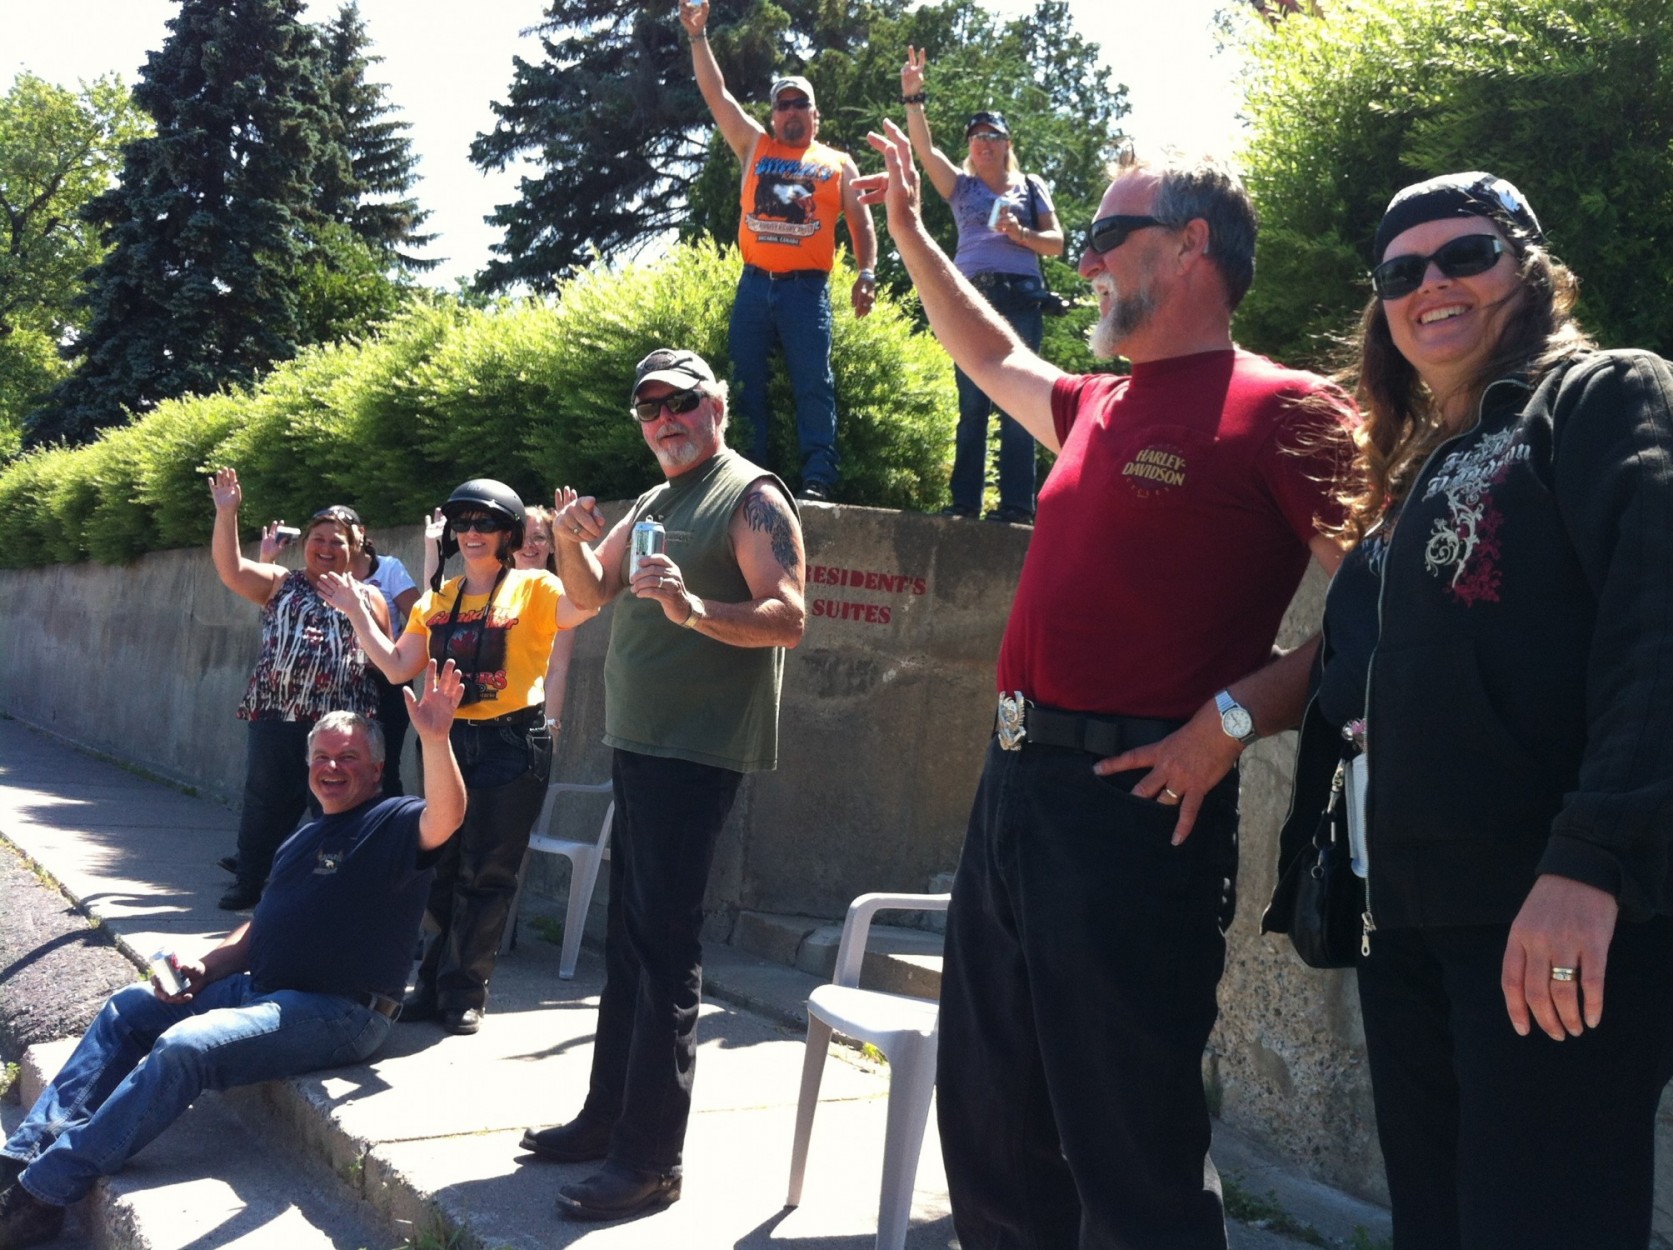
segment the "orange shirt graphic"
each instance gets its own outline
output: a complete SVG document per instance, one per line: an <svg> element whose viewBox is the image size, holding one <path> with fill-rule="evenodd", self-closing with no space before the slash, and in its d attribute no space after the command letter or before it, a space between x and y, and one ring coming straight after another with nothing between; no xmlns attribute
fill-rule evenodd
<svg viewBox="0 0 1673 1250"><path fill-rule="evenodd" d="M842 209L841 183L844 154L815 141L805 148L789 148L767 135L758 139L749 164L744 171L738 243L745 262L771 272L817 269L829 271L833 265L836 223Z"/></svg>

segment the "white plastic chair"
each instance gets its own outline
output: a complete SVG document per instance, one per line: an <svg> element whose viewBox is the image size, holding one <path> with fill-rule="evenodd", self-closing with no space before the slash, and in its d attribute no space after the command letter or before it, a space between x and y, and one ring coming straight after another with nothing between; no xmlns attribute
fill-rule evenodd
<svg viewBox="0 0 1673 1250"><path fill-rule="evenodd" d="M563 855L571 860L571 875L559 970L560 979L572 979L577 961L582 934L602 861L607 857L615 804L613 798L606 808L597 838L591 843L553 837L547 831L552 825L559 795L563 793L610 794L613 784L607 780L597 783L551 782L543 806L535 822L528 849L519 871L517 889L505 927L500 954L504 954L516 946L516 923L525 878L532 853L539 852Z"/></svg>
<svg viewBox="0 0 1673 1250"><path fill-rule="evenodd" d="M915 1177L935 1081L939 1004L931 1000L857 988L868 934L875 912L886 909L945 911L951 895L871 893L855 899L846 915L831 983L816 988L808 1000L808 1034L791 1161L787 1206L799 1206L813 1118L832 1031L877 1047L888 1061L890 1081L876 1244L877 1250L902 1250L909 1219Z"/></svg>

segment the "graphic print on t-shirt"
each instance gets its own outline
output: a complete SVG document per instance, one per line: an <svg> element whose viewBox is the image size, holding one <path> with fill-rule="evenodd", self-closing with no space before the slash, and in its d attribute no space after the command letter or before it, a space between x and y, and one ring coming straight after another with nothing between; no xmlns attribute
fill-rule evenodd
<svg viewBox="0 0 1673 1250"><path fill-rule="evenodd" d="M760 243L801 247L802 240L815 236L822 227L818 220L809 220L818 184L829 179L835 171L823 165L772 157L762 157L756 161L753 203L745 216L745 224Z"/></svg>
<svg viewBox="0 0 1673 1250"><path fill-rule="evenodd" d="M1123 480L1142 499L1148 499L1185 485L1188 463L1185 447L1170 441L1154 441L1133 453L1123 466L1121 472Z"/></svg>
<svg viewBox="0 0 1673 1250"><path fill-rule="evenodd" d="M482 702L494 702L507 686L507 633L517 622L517 618L504 618L496 612L484 633L482 609L461 611L450 634L448 627L449 611L437 610L426 622L430 632L431 654L439 664L452 659L466 684L461 706Z"/></svg>

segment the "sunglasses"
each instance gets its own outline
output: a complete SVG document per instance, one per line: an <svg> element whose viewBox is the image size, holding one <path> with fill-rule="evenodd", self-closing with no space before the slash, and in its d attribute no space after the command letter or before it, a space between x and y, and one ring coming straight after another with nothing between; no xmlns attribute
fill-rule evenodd
<svg viewBox="0 0 1673 1250"><path fill-rule="evenodd" d="M807 111L812 105L812 101L805 99L795 99L791 100L776 100L773 105L774 110L779 112L792 110Z"/></svg>
<svg viewBox="0 0 1673 1250"><path fill-rule="evenodd" d="M474 514L457 518L452 521L452 528L457 533L478 532L476 533L491 534L509 528L501 518L486 514Z"/></svg>
<svg viewBox="0 0 1673 1250"><path fill-rule="evenodd" d="M1132 233L1143 228L1163 226L1164 222L1152 216L1140 215L1114 215L1094 220L1088 232L1088 243L1091 250L1102 255L1122 245Z"/></svg>
<svg viewBox="0 0 1673 1250"><path fill-rule="evenodd" d="M631 406L632 413L641 424L656 420L664 406L671 414L684 415L696 410L704 397L698 389L686 389L672 392L658 398L634 402Z"/></svg>
<svg viewBox="0 0 1673 1250"><path fill-rule="evenodd" d="M1488 234L1459 236L1427 256L1403 255L1384 261L1371 272L1372 286L1382 301L1393 301L1409 295L1421 286L1431 263L1435 264L1443 275L1449 278L1473 276L1490 270L1505 251L1504 243L1496 236Z"/></svg>

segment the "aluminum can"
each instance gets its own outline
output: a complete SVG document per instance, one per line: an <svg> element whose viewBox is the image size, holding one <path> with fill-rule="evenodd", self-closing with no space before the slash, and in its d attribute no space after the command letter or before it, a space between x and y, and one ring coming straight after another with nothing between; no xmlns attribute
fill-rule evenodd
<svg viewBox="0 0 1673 1250"><path fill-rule="evenodd" d="M177 957L170 948L165 947L152 954L149 960L149 971L167 995L176 997L184 991L185 985L179 974Z"/></svg>
<svg viewBox="0 0 1673 1250"><path fill-rule="evenodd" d="M629 570L629 583L638 574L642 560L648 556L661 554L665 550L666 540L665 528L658 522L653 520L640 520L632 529Z"/></svg>

